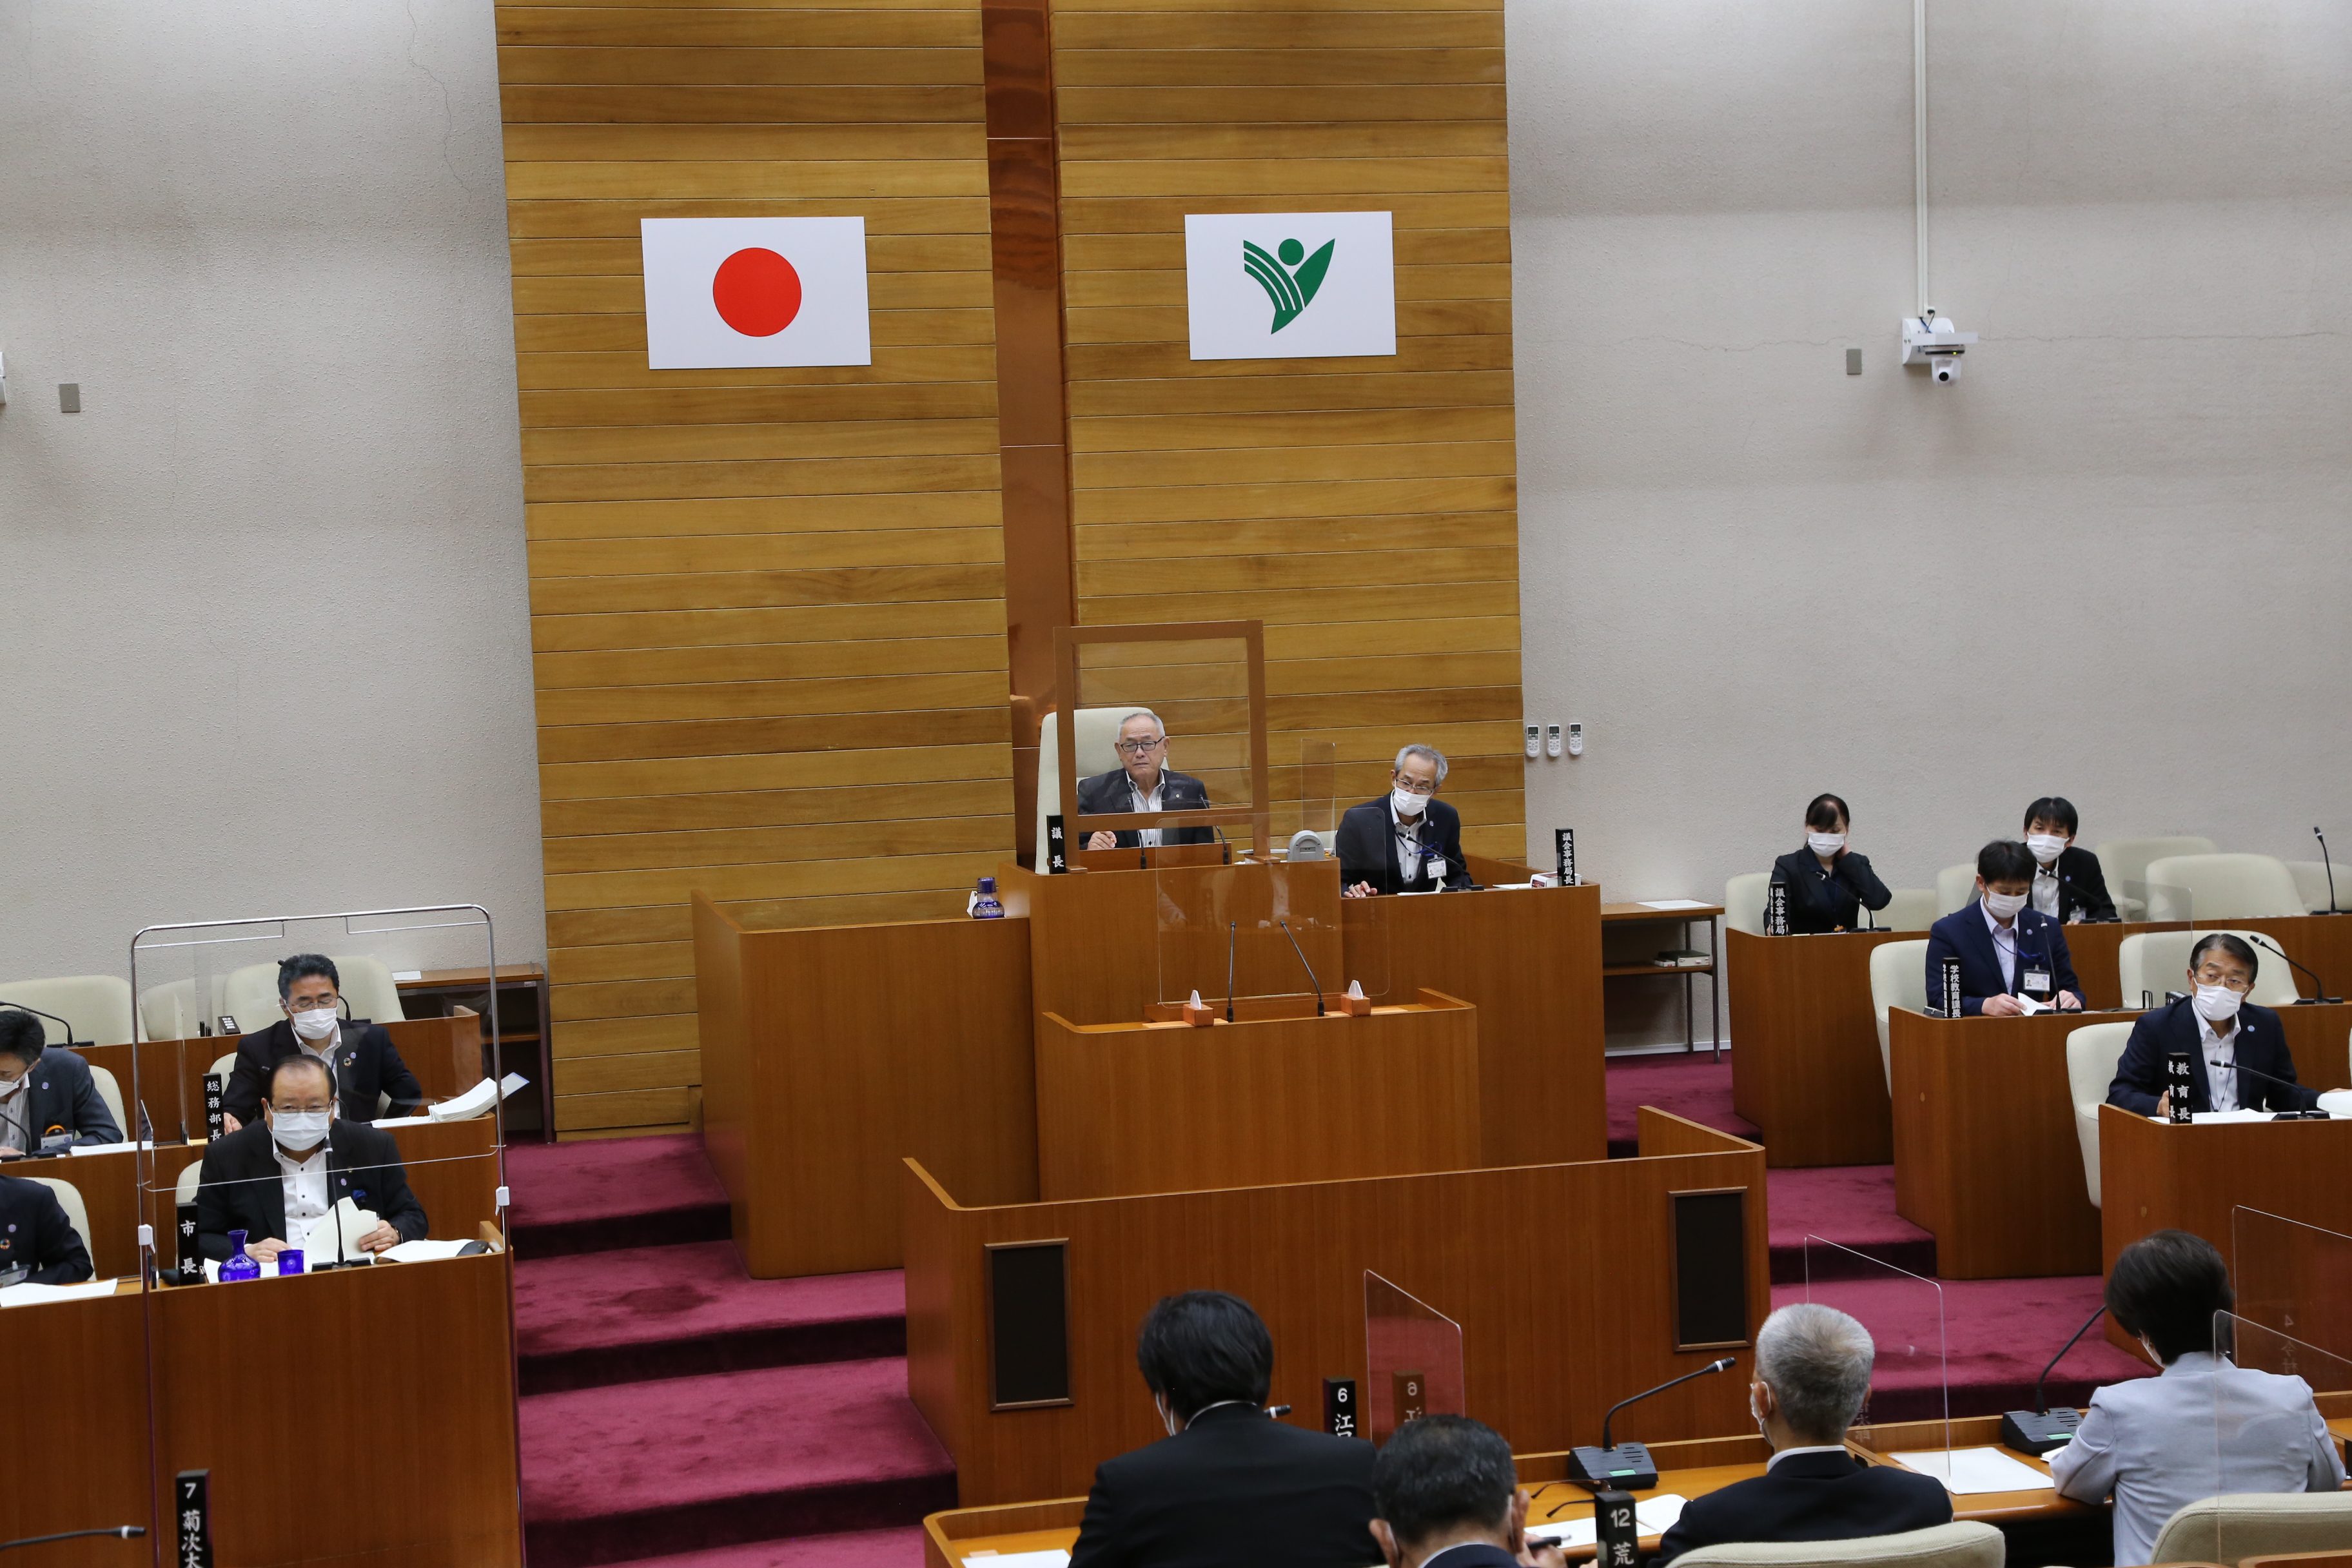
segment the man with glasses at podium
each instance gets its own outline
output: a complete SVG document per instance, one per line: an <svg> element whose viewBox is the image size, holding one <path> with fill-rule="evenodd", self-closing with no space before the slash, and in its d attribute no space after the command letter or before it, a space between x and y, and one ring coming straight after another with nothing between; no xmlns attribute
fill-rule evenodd
<svg viewBox="0 0 2352 1568"><path fill-rule="evenodd" d="M1460 818L1454 808L1433 798L1449 768L1445 758L1434 747L1415 743L1401 749L1392 770L1390 795L1350 807L1343 816L1336 837L1344 897L1469 889L1473 885L1460 843Z"/></svg>
<svg viewBox="0 0 2352 1568"><path fill-rule="evenodd" d="M1138 710L1124 716L1116 745L1122 768L1079 780L1076 789L1077 814L1083 816L1206 809L1211 803L1203 782L1166 767L1168 735L1159 717L1148 710ZM1089 850L1215 842L1215 831L1208 826L1097 831L1088 836L1086 846Z"/></svg>

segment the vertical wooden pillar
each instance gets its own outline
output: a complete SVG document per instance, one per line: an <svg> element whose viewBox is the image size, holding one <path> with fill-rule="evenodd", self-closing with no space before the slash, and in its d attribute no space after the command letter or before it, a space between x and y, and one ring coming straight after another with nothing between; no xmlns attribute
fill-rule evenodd
<svg viewBox="0 0 2352 1568"><path fill-rule="evenodd" d="M1055 702L1054 628L1074 623L1076 601L1071 531L1058 200L1049 10L1046 0L1006 0L982 5L986 132L989 163L1016 837L1022 860L1034 855L1040 718Z"/></svg>

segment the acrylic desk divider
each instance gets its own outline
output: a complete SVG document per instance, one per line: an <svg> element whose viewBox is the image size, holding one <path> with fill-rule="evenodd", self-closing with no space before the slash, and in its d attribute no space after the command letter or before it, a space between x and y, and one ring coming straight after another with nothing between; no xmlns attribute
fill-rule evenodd
<svg viewBox="0 0 2352 1568"><path fill-rule="evenodd" d="M2201 1371L2210 1389L2211 1421L2210 1468L2179 1479L2182 1496L2205 1500L2187 1505L2188 1517L2168 1527L2179 1547L2168 1558L2219 1563L2341 1548L2346 1513L2339 1508L2316 1512L2317 1499L2246 1494L2336 1493L2345 1433L2352 1423L2352 1359L2245 1316L2222 1310L2213 1316L2210 1364ZM2301 1380L2317 1408L2294 1409L2296 1392L2249 1373ZM2189 1539L2179 1542L2177 1532L2185 1526Z"/></svg>
<svg viewBox="0 0 2352 1568"><path fill-rule="evenodd" d="M2334 1354L2352 1358L2352 1237L2249 1207L2232 1208L2230 1258L2238 1316L2292 1340L2317 1346Z"/></svg>
<svg viewBox="0 0 2352 1568"><path fill-rule="evenodd" d="M1229 985L1236 1021L1318 1016L1318 996L1328 1012L1345 1011L1336 1002L1357 981L1368 999L1388 1000L1386 921L1350 918L1343 942L1336 871L1328 860L1294 863L1248 861L1227 866L1178 866L1153 872L1158 1000L1164 1005L1186 1004L1195 991L1216 1019L1224 1019Z"/></svg>
<svg viewBox="0 0 2352 1568"><path fill-rule="evenodd" d="M2127 922L2194 922L2191 891L2186 887L2122 879L2117 885L2117 913ZM2137 998L2126 998L2126 1005L2137 1004Z"/></svg>
<svg viewBox="0 0 2352 1568"><path fill-rule="evenodd" d="M1933 1423L1942 1434L1936 1448L1896 1455L1903 1464L1952 1484L1950 1422L1944 1294L1940 1284L1843 1246L1810 1234L1804 1237L1804 1300L1844 1312L1861 1323L1872 1339L1874 1353L1870 1392L1854 1424Z"/></svg>
<svg viewBox="0 0 2352 1568"><path fill-rule="evenodd" d="M1408 1419L1428 1414L1465 1414L1462 1331L1459 1324L1372 1270L1364 1271L1367 1386L1362 1396L1370 1438L1376 1444L1383 1443Z"/></svg>

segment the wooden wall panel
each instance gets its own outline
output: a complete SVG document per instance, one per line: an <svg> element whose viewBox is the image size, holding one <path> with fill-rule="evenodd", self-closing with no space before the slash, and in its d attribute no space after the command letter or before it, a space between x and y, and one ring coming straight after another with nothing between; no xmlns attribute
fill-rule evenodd
<svg viewBox="0 0 2352 1568"><path fill-rule="evenodd" d="M1265 620L1276 800L1297 799L1298 741L1335 740L1343 805L1378 795L1397 746L1426 739L1455 763L1447 796L1465 812L1466 847L1515 859L1524 854L1503 16L1499 0L1459 0L1406 9L1373 0L1057 0L1054 12L1078 613L1082 624L1255 617ZM1193 363L1188 356L1182 226L1186 213L1381 209L1394 213L1399 351L1394 358Z"/></svg>
<svg viewBox="0 0 2352 1568"><path fill-rule="evenodd" d="M568 1135L684 1124L700 1080L688 898L703 888L749 924L806 925L945 916L1012 846L1003 568L980 5L953 0L869 0L860 6L502 5L498 11L537 676L558 1127ZM653 372L646 364L637 225L646 216L838 216L866 218L875 358L871 367Z"/></svg>

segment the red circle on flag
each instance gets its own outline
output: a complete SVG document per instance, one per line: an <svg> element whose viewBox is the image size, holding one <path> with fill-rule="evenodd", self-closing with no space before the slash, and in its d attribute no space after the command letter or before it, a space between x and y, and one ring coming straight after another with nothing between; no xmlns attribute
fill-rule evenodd
<svg viewBox="0 0 2352 1568"><path fill-rule="evenodd" d="M783 330L797 317L803 298L800 276L786 258L769 248L751 247L736 251L719 266L712 285L712 300L722 320L734 331L751 337L769 337Z"/></svg>

